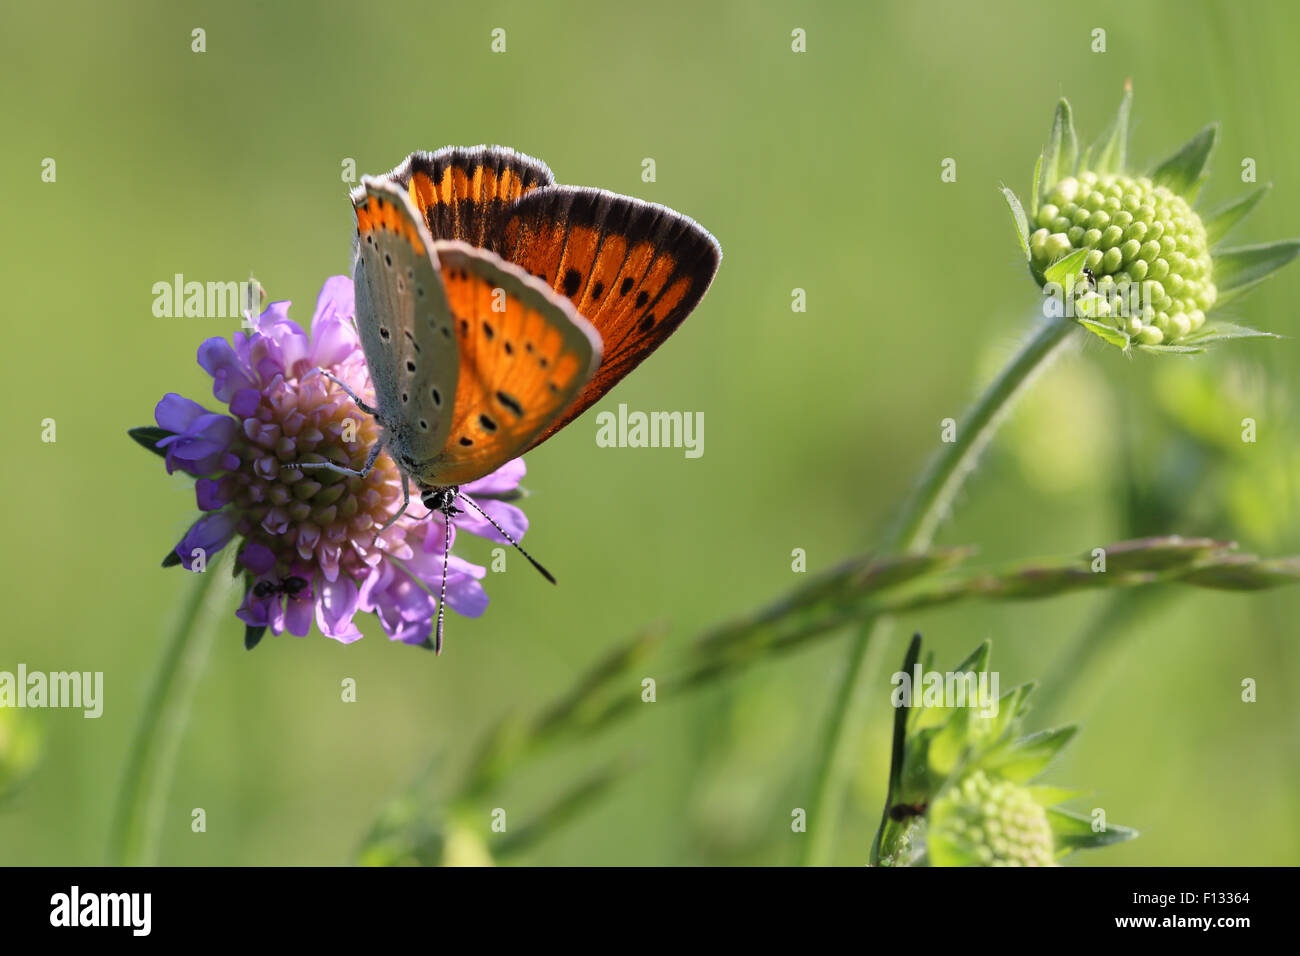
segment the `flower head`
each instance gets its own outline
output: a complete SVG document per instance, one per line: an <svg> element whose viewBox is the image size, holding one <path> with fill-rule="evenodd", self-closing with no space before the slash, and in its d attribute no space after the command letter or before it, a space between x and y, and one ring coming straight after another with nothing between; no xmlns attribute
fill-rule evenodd
<svg viewBox="0 0 1300 956"><path fill-rule="evenodd" d="M1071 726L1025 735L1020 732L1034 684L1021 685L999 696L988 667L992 645L986 640L964 661L945 675L934 671L932 654L921 668L919 634L912 641L901 671L895 675L895 706L895 747L886 812L871 853L873 862L890 865L1051 865L1072 850L1098 847L1136 837L1133 829L1112 824L1095 831L1093 819L1055 805L1083 794L1054 787L1027 786L1072 739L1077 729ZM917 677L921 682L910 686L902 677ZM924 694L907 691L924 685Z"/></svg>
<svg viewBox="0 0 1300 956"><path fill-rule="evenodd" d="M929 853L932 865L1056 866L1053 836L1046 809L1037 802L1029 789L1005 780L992 780L982 771L974 771L936 801L929 814Z"/></svg>
<svg viewBox="0 0 1300 956"><path fill-rule="evenodd" d="M1009 188L1002 191L1014 215L1031 274L1052 299L1048 312L1072 318L1093 333L1118 347L1167 352L1198 352L1216 340L1269 334L1223 321L1217 314L1222 306L1300 254L1300 241L1291 240L1234 249L1222 248L1218 241L1256 206L1269 187L1261 187L1209 213L1199 212L1195 205L1218 134L1217 125L1208 125L1173 155L1143 176L1126 169L1131 87L1127 87L1118 114L1098 144L1080 152L1068 101L1059 102L1049 144L1039 161L1028 215Z"/></svg>
<svg viewBox="0 0 1300 956"><path fill-rule="evenodd" d="M272 303L253 323L253 331L205 341L198 350L198 362L213 378L213 396L225 407L215 412L180 395L166 394L155 410L157 428L134 429L131 437L163 456L168 470L192 474L200 515L163 563L203 572L211 556L236 540L236 569L247 585L237 616L246 624L246 645L254 646L266 629L306 636L314 620L323 635L348 644L362 636L354 621L357 612L375 613L390 639L430 647L446 541L460 529L498 541L506 540L479 514L458 514L449 529L415 498L401 517L381 531L402 505L401 476L393 460L383 453L365 479L321 469L293 469L292 463L329 461L359 470L380 434L379 425L318 369L332 373L364 399L373 400L373 391L353 321L353 289L350 279L337 275L326 282L317 300L310 336L288 317L289 302ZM526 468L518 458L484 479L462 486L517 541L528 527L521 509L499 498L514 494ZM485 568L447 555L446 604L463 615L478 616L486 609Z"/></svg>

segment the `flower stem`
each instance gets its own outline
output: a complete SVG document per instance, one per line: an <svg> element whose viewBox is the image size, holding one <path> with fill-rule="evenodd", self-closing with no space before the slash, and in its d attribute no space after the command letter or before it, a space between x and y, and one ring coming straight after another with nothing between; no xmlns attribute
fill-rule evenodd
<svg viewBox="0 0 1300 956"><path fill-rule="evenodd" d="M128 762L121 781L108 846L109 865L155 865L165 813L163 806L172 779L178 748L187 721L189 703L206 657L216 617L227 608L225 598L229 588L215 583L217 579L230 579L214 568L196 575L155 672L128 754Z"/></svg>
<svg viewBox="0 0 1300 956"><path fill-rule="evenodd" d="M881 551L903 553L928 549L939 523L947 514L954 498L1004 418L1028 385L1061 351L1075 323L1054 318L1042 322L972 408L953 441L942 446L920 478L898 520L882 544ZM804 864L825 865L830 864L845 790L860 748L861 720L891 622L888 617L869 617L853 639L818 749L818 758Z"/></svg>

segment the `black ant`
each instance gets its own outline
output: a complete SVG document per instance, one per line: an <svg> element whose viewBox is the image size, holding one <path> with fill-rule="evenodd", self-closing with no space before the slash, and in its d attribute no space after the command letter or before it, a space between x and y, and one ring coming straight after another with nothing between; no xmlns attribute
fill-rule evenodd
<svg viewBox="0 0 1300 956"><path fill-rule="evenodd" d="M253 587L253 593L255 597L263 599L275 594L283 594L294 598L308 586L308 581L298 576L291 576L277 584L270 581L260 581Z"/></svg>
<svg viewBox="0 0 1300 956"><path fill-rule="evenodd" d="M897 804L889 808L888 814L891 820L901 822L915 816L921 816L927 811L927 802L921 802L914 804Z"/></svg>

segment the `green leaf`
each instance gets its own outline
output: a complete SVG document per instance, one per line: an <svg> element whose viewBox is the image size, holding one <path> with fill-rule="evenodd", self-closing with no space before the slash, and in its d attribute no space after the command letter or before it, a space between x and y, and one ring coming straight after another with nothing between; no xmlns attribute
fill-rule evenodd
<svg viewBox="0 0 1300 956"><path fill-rule="evenodd" d="M974 672L978 673L987 669L991 654L991 640L986 639L954 669L954 673Z"/></svg>
<svg viewBox="0 0 1300 956"><path fill-rule="evenodd" d="M1076 250L1053 263L1044 272L1044 282L1051 282L1064 286L1066 279L1078 275L1082 269L1089 249L1084 248Z"/></svg>
<svg viewBox="0 0 1300 956"><path fill-rule="evenodd" d="M1080 849L1093 849L1131 840L1139 835L1138 830L1109 823L1104 831L1094 832L1091 817L1058 808L1048 808L1047 816L1059 857Z"/></svg>
<svg viewBox="0 0 1300 956"><path fill-rule="evenodd" d="M1259 330L1225 321L1215 321L1183 339L1183 343L1194 343L1198 345L1233 339L1260 337L1277 338L1283 337L1274 333Z"/></svg>
<svg viewBox="0 0 1300 956"><path fill-rule="evenodd" d="M1031 208L1030 213L1032 217L1036 219L1040 203L1040 193L1039 189L1041 173L1043 164L1043 155L1041 151L1034 168L1033 181L1031 193Z"/></svg>
<svg viewBox="0 0 1300 956"><path fill-rule="evenodd" d="M1206 232L1208 245L1213 246L1218 242L1239 222L1249 215L1272 187L1271 183L1234 199L1218 207L1213 211L1202 217Z"/></svg>
<svg viewBox="0 0 1300 956"><path fill-rule="evenodd" d="M1044 807L1052 807L1058 804L1083 797L1088 795L1088 791L1084 791L1048 785L1030 785L1026 787L1035 802Z"/></svg>
<svg viewBox="0 0 1300 956"><path fill-rule="evenodd" d="M1183 345L1156 344L1151 345L1141 344L1134 347L1137 349L1146 352L1158 354L1199 354L1207 351L1202 347Z"/></svg>
<svg viewBox="0 0 1300 956"><path fill-rule="evenodd" d="M902 774L908 710L908 702L904 700L904 705L895 709L892 743L891 760L887 800L892 799L897 790ZM915 633L909 644L902 667L903 672L911 674L919 657L922 641L920 633Z"/></svg>
<svg viewBox="0 0 1300 956"><path fill-rule="evenodd" d="M152 426L144 426L127 430L129 437L148 450L161 457L165 457L167 450L156 447L157 442L174 434L164 429Z"/></svg>
<svg viewBox="0 0 1300 956"><path fill-rule="evenodd" d="M182 559L174 549L169 551L161 563L161 567L165 569L173 567L182 565Z"/></svg>
<svg viewBox="0 0 1300 956"><path fill-rule="evenodd" d="M1031 258L1029 247L1029 223L1023 208L1014 191L1006 187L1001 187L1000 191L1005 199L1013 217L1017 230L1021 246L1027 261Z"/></svg>
<svg viewBox="0 0 1300 956"><path fill-rule="evenodd" d="M1063 97L1058 103L1048 144L1043 153L1041 191L1040 196L1049 192L1056 183L1067 176L1072 174L1077 160L1078 144L1072 120L1070 104Z"/></svg>
<svg viewBox="0 0 1300 956"><path fill-rule="evenodd" d="M976 725L980 732L981 738L986 746L995 744L1003 738L1012 727L1013 723L1021 717L1028 709L1027 700L1037 685L1033 682L1029 682L1013 689L1000 697L998 703L998 712L994 717L986 719L983 724Z"/></svg>
<svg viewBox="0 0 1300 956"><path fill-rule="evenodd" d="M1124 92L1116 114L1110 125L1087 155L1088 168L1099 174L1118 173L1123 171L1126 163L1128 131L1132 98L1131 82L1126 82Z"/></svg>
<svg viewBox="0 0 1300 956"><path fill-rule="evenodd" d="M1077 727L1072 725L1054 730L1041 731L999 748L979 760L979 766L1006 779L1019 783L1028 781L1043 771L1060 750L1066 746L1077 732Z"/></svg>
<svg viewBox="0 0 1300 956"><path fill-rule="evenodd" d="M1300 252L1300 240L1290 239L1261 244L1216 251L1213 257L1213 278L1219 294L1216 308L1256 285L1293 260Z"/></svg>
<svg viewBox="0 0 1300 956"><path fill-rule="evenodd" d="M1164 185L1180 195L1186 195L1200 179L1217 140L1218 124L1212 123L1205 127L1176 152L1153 170L1150 177L1156 185Z"/></svg>
<svg viewBox="0 0 1300 956"><path fill-rule="evenodd" d="M1127 333L1114 327L1095 320L1084 318L1076 318L1075 321L1085 329L1101 338L1110 344L1128 350L1131 340Z"/></svg>

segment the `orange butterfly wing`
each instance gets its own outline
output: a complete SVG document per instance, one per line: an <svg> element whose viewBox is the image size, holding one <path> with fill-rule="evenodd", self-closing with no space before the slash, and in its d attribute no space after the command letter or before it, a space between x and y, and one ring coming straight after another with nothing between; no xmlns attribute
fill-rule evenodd
<svg viewBox="0 0 1300 956"><path fill-rule="evenodd" d="M566 301L537 280L489 252L457 241L434 242L459 354L459 367L450 427L443 450L413 472L421 484L437 486L458 485L483 477L523 453L574 400L600 364L601 336Z"/></svg>
<svg viewBox="0 0 1300 956"><path fill-rule="evenodd" d="M553 175L544 163L508 148L480 146L471 148L449 147L433 152L416 152L387 175L407 188L414 205L424 218L433 238L461 240L482 248L499 228L501 214L514 201L534 190L554 183Z"/></svg>
<svg viewBox="0 0 1300 956"><path fill-rule="evenodd" d="M675 331L704 295L722 260L717 240L694 221L666 207L598 189L558 186L546 164L508 148L483 146L414 153L388 176L405 186L434 239L458 239L492 251L549 285L595 327L603 343L603 363L570 406L537 437L531 447L545 440L603 396Z"/></svg>
<svg viewBox="0 0 1300 956"><path fill-rule="evenodd" d="M541 279L566 298L599 331L604 345L602 365L569 408L533 444L539 444L593 404L664 342L696 306L714 278L722 255L715 239L694 221L665 207L597 189L554 186L531 191L507 208L499 234L488 243L500 256Z"/></svg>

